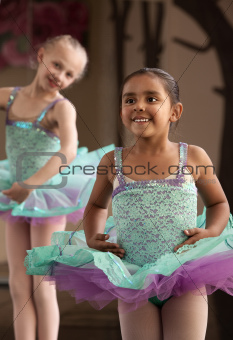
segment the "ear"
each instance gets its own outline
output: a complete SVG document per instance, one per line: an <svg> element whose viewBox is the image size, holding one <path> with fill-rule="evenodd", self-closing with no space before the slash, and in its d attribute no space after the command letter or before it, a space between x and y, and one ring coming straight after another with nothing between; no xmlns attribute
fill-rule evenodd
<svg viewBox="0 0 233 340"><path fill-rule="evenodd" d="M41 47L38 51L37 55L37 59L38 63L41 63L43 61L44 53L45 51L43 47Z"/></svg>
<svg viewBox="0 0 233 340"><path fill-rule="evenodd" d="M179 120L181 116L183 109L183 105L179 102L177 103L172 106L170 119L168 120L171 122L175 122Z"/></svg>
<svg viewBox="0 0 233 340"><path fill-rule="evenodd" d="M120 116L122 120L122 109L120 109Z"/></svg>

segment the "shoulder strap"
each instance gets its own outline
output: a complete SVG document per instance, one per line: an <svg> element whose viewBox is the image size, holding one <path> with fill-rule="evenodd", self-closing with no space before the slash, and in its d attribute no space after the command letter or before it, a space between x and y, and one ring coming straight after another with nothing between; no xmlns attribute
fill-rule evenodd
<svg viewBox="0 0 233 340"><path fill-rule="evenodd" d="M12 91L9 97L9 98L6 108L6 115L8 119L8 116L9 110L14 101L15 98L18 91L19 91L20 87L15 87Z"/></svg>
<svg viewBox="0 0 233 340"><path fill-rule="evenodd" d="M124 174L123 176L122 157L122 147L116 147L114 153L115 167L116 171L116 175L120 185L124 185L125 183Z"/></svg>
<svg viewBox="0 0 233 340"><path fill-rule="evenodd" d="M185 143L180 142L180 151L179 168L179 174L180 176L184 175L184 170L187 165L187 155L188 145Z"/></svg>
<svg viewBox="0 0 233 340"><path fill-rule="evenodd" d="M67 100L66 98L59 98L61 99L56 99L56 100L52 102L44 109L36 120L37 122L41 122L45 115L49 110L50 109L58 102L60 101Z"/></svg>

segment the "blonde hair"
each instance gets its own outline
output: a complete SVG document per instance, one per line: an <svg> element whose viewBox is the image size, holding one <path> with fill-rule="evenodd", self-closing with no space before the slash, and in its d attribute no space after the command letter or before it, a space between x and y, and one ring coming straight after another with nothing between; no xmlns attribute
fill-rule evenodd
<svg viewBox="0 0 233 340"><path fill-rule="evenodd" d="M43 46L45 50L50 48L54 46L57 43L63 41L66 43L70 44L73 48L78 50L79 53L83 56L84 62L83 70L79 76L78 79L79 80L83 77L86 72L88 63L88 56L86 50L81 44L78 40L70 35L61 35L50 38L49 38L41 45Z"/></svg>

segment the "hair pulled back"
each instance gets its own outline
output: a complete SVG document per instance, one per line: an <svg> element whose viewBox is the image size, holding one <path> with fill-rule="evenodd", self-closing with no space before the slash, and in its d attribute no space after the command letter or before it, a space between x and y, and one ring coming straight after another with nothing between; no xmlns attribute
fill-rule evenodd
<svg viewBox="0 0 233 340"><path fill-rule="evenodd" d="M84 62L83 70L81 74L79 75L78 80L80 80L84 75L86 73L88 61L88 58L86 50L81 44L78 40L70 35L60 35L50 38L48 38L42 45L44 48L46 50L53 47L56 43L63 42L67 43L75 49L77 49L80 54L82 55Z"/></svg>
<svg viewBox="0 0 233 340"><path fill-rule="evenodd" d="M120 96L120 107L121 105L123 88L128 81L135 76L142 75L146 74L146 75L158 77L162 82L164 86L165 91L167 92L170 98L172 106L173 105L179 102L180 102L179 93L179 88L177 83L173 77L168 73L165 71L161 69L155 68L142 68L132 73L125 78L121 87Z"/></svg>

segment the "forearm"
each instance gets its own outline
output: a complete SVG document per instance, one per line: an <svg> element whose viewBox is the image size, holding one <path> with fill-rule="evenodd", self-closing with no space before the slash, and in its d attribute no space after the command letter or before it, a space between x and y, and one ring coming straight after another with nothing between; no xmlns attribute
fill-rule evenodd
<svg viewBox="0 0 233 340"><path fill-rule="evenodd" d="M89 241L99 233L102 234L104 231L106 221L108 213L108 209L102 208L94 204L90 203L88 203L85 210L83 220L85 234L88 246Z"/></svg>
<svg viewBox="0 0 233 340"><path fill-rule="evenodd" d="M59 173L61 165L65 165L61 163L61 157L54 155L48 161L45 165L32 176L23 182L28 185L37 186L41 185L46 182L51 178ZM71 163L74 158L75 158L76 154L75 150L73 150L73 151L60 149L58 152L65 156L67 164Z"/></svg>
<svg viewBox="0 0 233 340"><path fill-rule="evenodd" d="M225 202L218 203L212 206L208 207L207 206L206 217L206 228L211 234L211 236L219 236L222 232L226 226L229 218L230 209L229 211L229 205L227 201L223 201Z"/></svg>

